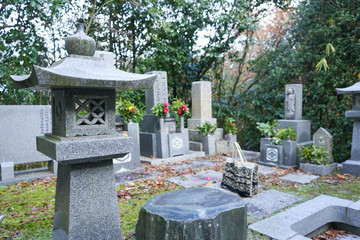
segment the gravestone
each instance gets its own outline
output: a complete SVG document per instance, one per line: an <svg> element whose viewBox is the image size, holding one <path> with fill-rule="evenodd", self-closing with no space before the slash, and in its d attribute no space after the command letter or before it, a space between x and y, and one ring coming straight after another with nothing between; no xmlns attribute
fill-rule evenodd
<svg viewBox="0 0 360 240"><path fill-rule="evenodd" d="M150 88L145 91L146 103L146 114L140 124L141 125L140 140L140 152L141 156L157 158L167 158L176 156L189 154L189 134L187 128L176 128L176 119L174 114L170 114L170 118L164 118L164 129L161 129L160 124L160 118L152 114L151 108L155 105L161 103L168 102L167 77L166 72L156 71L148 74L156 74L158 77L151 88Z"/></svg>
<svg viewBox="0 0 360 240"><path fill-rule="evenodd" d="M211 82L207 81L198 81L192 83L192 118L188 119L189 137L190 143L190 149L194 151L204 151L202 140L202 136L197 132L196 127L202 125L206 122L209 122L211 124L217 124L217 119L212 117L212 91ZM214 134L215 138L215 142L223 138L223 129L218 128ZM222 144L219 148L220 149L222 148Z"/></svg>
<svg viewBox="0 0 360 240"><path fill-rule="evenodd" d="M270 138L262 138L260 144L260 159L259 163L269 166L278 166L284 168L298 168L300 161L300 150L297 148L312 143L310 139L311 133L311 121L302 119L302 84L289 84L285 86L285 119L279 120L278 121L279 126L275 127L276 130L283 128L290 128L294 129L297 137L296 141L288 140L283 140L281 145L273 145Z"/></svg>
<svg viewBox="0 0 360 240"><path fill-rule="evenodd" d="M358 82L353 85L349 87L345 88L337 88L337 94L353 94L352 99L353 103L352 106L352 110L346 111L345 116L353 120L354 122L352 140L351 154L351 158L343 163L343 172L351 174L356 176L360 176L360 82Z"/></svg>
<svg viewBox="0 0 360 240"><path fill-rule="evenodd" d="M334 162L332 154L333 144L333 138L331 134L325 129L321 127L321 128L318 129L313 136L313 141L315 146L323 147L329 154L329 156L327 159L327 160L329 163L333 163Z"/></svg>
<svg viewBox="0 0 360 240"><path fill-rule="evenodd" d="M33 66L33 71L30 75L22 76L12 76L15 86L19 88L42 89L51 89L52 101L52 133L37 138L37 150L58 162L58 171L56 189L53 239L121 239L119 212L116 194L113 162L113 158L121 157L132 151L132 139L116 132L115 125L115 89L142 89L150 87L153 83L156 77L155 75L144 75L128 73L116 69L101 58L93 57L95 50L95 41L84 34L84 24L77 24L77 33L66 40L66 48L69 56L58 62L49 68Z"/></svg>
<svg viewBox="0 0 360 240"><path fill-rule="evenodd" d="M56 174L57 163L36 150L36 136L42 135L45 133L51 132L51 107L47 105L0 105L0 124L1 128L0 149L0 184L11 184L19 181L30 180L36 178L40 178ZM41 161L48 161L48 168L42 169L35 169L26 172L26 176L20 173L22 171L14 172L14 164L20 164L36 162L40 162Z"/></svg>

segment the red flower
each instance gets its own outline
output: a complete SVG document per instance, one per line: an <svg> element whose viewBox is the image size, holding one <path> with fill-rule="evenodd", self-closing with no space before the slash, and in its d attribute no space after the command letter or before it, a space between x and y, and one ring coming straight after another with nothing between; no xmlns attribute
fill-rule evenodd
<svg viewBox="0 0 360 240"><path fill-rule="evenodd" d="M182 106L184 111L188 111L188 109L186 105L184 105Z"/></svg>
<svg viewBox="0 0 360 240"><path fill-rule="evenodd" d="M178 114L181 115L183 114L183 112L182 108L179 108L178 110Z"/></svg>
<svg viewBox="0 0 360 240"><path fill-rule="evenodd" d="M163 102L163 105L166 107L168 107L168 103L167 102Z"/></svg>
<svg viewBox="0 0 360 240"><path fill-rule="evenodd" d="M169 110L166 106L163 110L164 113L166 114Z"/></svg>

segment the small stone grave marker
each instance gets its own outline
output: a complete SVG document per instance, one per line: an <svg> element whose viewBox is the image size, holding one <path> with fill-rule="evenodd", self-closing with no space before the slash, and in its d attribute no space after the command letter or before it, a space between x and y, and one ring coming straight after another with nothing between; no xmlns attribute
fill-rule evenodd
<svg viewBox="0 0 360 240"><path fill-rule="evenodd" d="M313 137L313 141L315 146L323 147L329 154L329 158L327 159L329 163L333 163L334 162L332 154L333 144L333 138L331 134L325 129L321 127L315 133Z"/></svg>

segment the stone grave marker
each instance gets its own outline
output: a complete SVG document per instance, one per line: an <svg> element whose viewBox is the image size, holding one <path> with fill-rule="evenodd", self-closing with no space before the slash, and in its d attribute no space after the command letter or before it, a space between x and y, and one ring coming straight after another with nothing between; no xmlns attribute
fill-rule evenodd
<svg viewBox="0 0 360 240"><path fill-rule="evenodd" d="M323 147L329 154L329 158L327 159L329 163L333 163L334 162L332 154L333 146L333 138L331 134L325 129L321 127L321 128L318 129L313 136L313 141L315 146Z"/></svg>
<svg viewBox="0 0 360 240"><path fill-rule="evenodd" d="M12 76L15 86L19 88L44 89L51 89L52 101L52 133L37 138L37 149L44 154L58 162L58 171L56 189L54 222L53 229L53 239L121 239L119 211L116 194L113 162L113 158L121 157L132 151L132 139L116 132L115 123L115 89L142 89L150 87L153 83L156 77L155 75L144 75L128 73L118 70L106 62L104 58L93 57L95 50L95 41L84 34L84 24L77 23L77 34L66 38L66 49L69 55L49 68L33 66L33 71L30 75L22 76Z"/></svg>

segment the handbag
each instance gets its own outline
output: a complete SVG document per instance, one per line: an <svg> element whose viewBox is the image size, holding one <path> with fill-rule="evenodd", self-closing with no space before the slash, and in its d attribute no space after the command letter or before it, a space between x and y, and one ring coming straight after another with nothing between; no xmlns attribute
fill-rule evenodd
<svg viewBox="0 0 360 240"><path fill-rule="evenodd" d="M255 196L258 192L258 168L257 163L247 162L245 157L238 143L234 142L232 157L231 161L226 162L224 169L223 178L222 177L221 187L228 190L236 193L242 196ZM239 160L237 157L238 154Z"/></svg>

